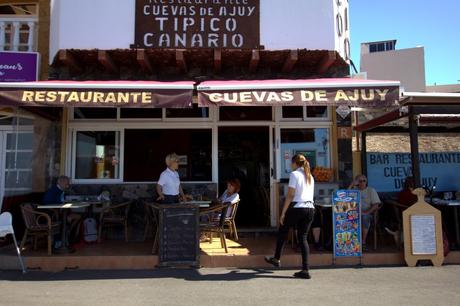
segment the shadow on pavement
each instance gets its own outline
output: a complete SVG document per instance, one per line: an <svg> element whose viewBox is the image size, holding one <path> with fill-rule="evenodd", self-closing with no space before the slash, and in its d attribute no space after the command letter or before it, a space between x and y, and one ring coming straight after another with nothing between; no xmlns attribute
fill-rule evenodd
<svg viewBox="0 0 460 306"><path fill-rule="evenodd" d="M20 271L0 271L0 280L15 281L63 281L86 280L128 279L154 279L165 278L182 279L188 281L239 281L260 278L287 279L294 278L280 275L275 275L273 270L257 269L247 269L243 270L235 269L226 269L218 270L222 273L213 273L213 270L183 269L160 268L162 269L150 270L102 271L90 270L84 270L66 271L54 273L37 271L30 271L23 276Z"/></svg>

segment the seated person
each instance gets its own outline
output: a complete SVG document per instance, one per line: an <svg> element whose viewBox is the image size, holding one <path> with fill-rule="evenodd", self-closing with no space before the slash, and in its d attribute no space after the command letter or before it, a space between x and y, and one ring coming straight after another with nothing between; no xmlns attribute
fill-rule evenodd
<svg viewBox="0 0 460 306"><path fill-rule="evenodd" d="M399 192L398 197L398 202L401 206L392 205L396 226L385 227L386 232L393 236L395 243L398 248L401 247L402 239L402 211L414 204L418 201L418 197L411 192L414 190L415 185L413 177L407 177L404 183L403 189ZM394 227L394 230L389 229Z"/></svg>
<svg viewBox="0 0 460 306"><path fill-rule="evenodd" d="M46 191L43 198L43 205L59 204L63 204L65 199L65 191L69 189L70 185L70 181L69 177L65 176L59 176L57 180L56 184ZM79 214L74 213L70 213L67 217L67 221L70 225L70 232L72 232L76 227L81 218Z"/></svg>
<svg viewBox="0 0 460 306"><path fill-rule="evenodd" d="M407 207L408 207L416 203L418 199L416 195L411 192L413 191L415 186L413 177L407 177L404 183L404 188L402 189L398 195L398 203Z"/></svg>
<svg viewBox="0 0 460 306"><path fill-rule="evenodd" d="M228 203L233 204L237 203L239 200L239 192L241 187L241 183L238 179L234 178L227 181L227 188L218 200L220 204ZM232 213L232 209L231 208L227 210L227 217L230 217Z"/></svg>
<svg viewBox="0 0 460 306"><path fill-rule="evenodd" d="M240 191L241 184L238 179L234 178L227 181L227 188L219 198L213 204L210 208L202 210L201 222L219 221L221 214L219 213L215 213L216 206L220 206L224 204L236 204L239 200L239 196L238 192ZM227 210L226 216L227 218L231 217L233 210L232 211L233 206L230 206ZM206 235L202 235L201 240L206 239ZM207 215L206 212L208 210L210 211Z"/></svg>
<svg viewBox="0 0 460 306"><path fill-rule="evenodd" d="M356 189L360 191L361 199L361 210L362 232L362 247L363 251L368 251L366 244L368 234L371 224L373 221L373 213L380 208L381 202L379 197L375 189L367 185L367 180L366 176L362 175L358 175L352 183L350 184L349 189Z"/></svg>

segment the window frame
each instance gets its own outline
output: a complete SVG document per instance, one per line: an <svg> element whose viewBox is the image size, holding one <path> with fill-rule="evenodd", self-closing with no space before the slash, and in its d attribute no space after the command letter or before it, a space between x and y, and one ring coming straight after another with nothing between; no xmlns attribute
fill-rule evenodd
<svg viewBox="0 0 460 306"><path fill-rule="evenodd" d="M112 121L121 122L143 122L147 121L156 122L185 122L183 121L190 122L212 122L216 112L217 107L209 106L209 117L180 117L172 118L166 116L166 108L162 108L162 113L161 118L121 118L121 109L117 107L117 113L115 118L103 118L81 119L75 118L75 108L72 108L70 112L70 120L77 122L108 122Z"/></svg>
<svg viewBox="0 0 460 306"><path fill-rule="evenodd" d="M79 184L112 184L123 183L123 179L124 149L124 128L109 128L98 126L91 127L87 127L69 128L68 135L68 140L67 144L69 149L66 154L67 158L66 169L66 173L68 173L72 183ZM112 179L78 179L75 177L76 173L75 169L76 167L76 160L77 132L83 132L85 131L98 132L119 132L119 159L118 168L119 177Z"/></svg>
<svg viewBox="0 0 460 306"><path fill-rule="evenodd" d="M302 118L284 118L282 114L282 107L284 107L285 106L281 106L278 113L276 117L279 122L328 122L332 121L332 111L333 107L329 106L327 106L327 116L323 117L308 117L308 107L310 106L302 106L303 108L303 114Z"/></svg>

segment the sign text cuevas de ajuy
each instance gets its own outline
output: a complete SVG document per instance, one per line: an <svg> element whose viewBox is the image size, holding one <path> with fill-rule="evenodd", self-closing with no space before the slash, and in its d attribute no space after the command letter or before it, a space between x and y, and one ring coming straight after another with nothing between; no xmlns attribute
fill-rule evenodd
<svg viewBox="0 0 460 306"><path fill-rule="evenodd" d="M260 11L259 0L136 0L135 39L134 46L138 48L226 48L233 49L238 48L251 49L260 48Z"/></svg>

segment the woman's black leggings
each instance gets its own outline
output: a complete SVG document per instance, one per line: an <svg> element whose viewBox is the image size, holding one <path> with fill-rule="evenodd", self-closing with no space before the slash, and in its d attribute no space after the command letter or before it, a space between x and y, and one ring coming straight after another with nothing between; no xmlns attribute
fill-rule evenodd
<svg viewBox="0 0 460 306"><path fill-rule="evenodd" d="M314 208L296 208L290 207L287 211L285 216L284 223L279 229L276 248L275 255L274 257L279 260L284 246L284 244L288 237L289 229L293 227L297 230L297 235L300 246L302 258L302 270L309 270L308 256L309 258L309 248L307 240L307 236L314 218L315 210Z"/></svg>

